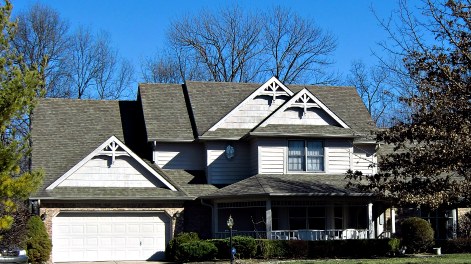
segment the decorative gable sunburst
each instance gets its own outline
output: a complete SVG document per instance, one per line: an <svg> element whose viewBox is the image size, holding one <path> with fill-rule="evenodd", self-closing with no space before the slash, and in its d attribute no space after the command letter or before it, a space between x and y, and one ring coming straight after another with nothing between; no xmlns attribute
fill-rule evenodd
<svg viewBox="0 0 471 264"><path fill-rule="evenodd" d="M237 128L237 127L224 127L227 126L226 122L231 122L231 120L240 120L244 118L251 118L250 122L242 122L241 126L244 126L239 128L252 128L259 124L260 122L272 113L280 105L285 101L281 101L277 106L277 100L282 97L286 97L289 98L295 94L279 81L276 77L272 77L266 82L257 89L243 101L230 112L209 129L209 131L214 131L220 128ZM260 96L267 96L272 99L268 106L263 110L266 112L258 112L259 116L246 117L248 116L244 114L237 116L238 112L248 105Z"/></svg>
<svg viewBox="0 0 471 264"><path fill-rule="evenodd" d="M272 120L278 118L278 114L285 112L288 108L299 108L303 110L302 114L300 118L303 119L307 114L308 110L312 108L316 108L320 109L324 112L337 123L344 128L349 128L349 126L336 115L325 105L308 90L305 88L300 91L281 107L263 122L260 125L260 127L264 127L269 124L270 124Z"/></svg>
<svg viewBox="0 0 471 264"><path fill-rule="evenodd" d="M273 77L263 85L262 86L263 90L261 92L260 90L260 95L267 95L272 96L272 103L276 102L277 97L284 96L288 96L290 97L293 93L274 77Z"/></svg>
<svg viewBox="0 0 471 264"><path fill-rule="evenodd" d="M113 167L116 161L116 158L120 156L125 156L130 158L135 162L144 168L144 170L154 177L156 181L160 183L164 186L173 191L177 191L178 190L156 171L145 162L116 137L112 136L103 143L68 171L63 175L46 188L46 190L51 190L58 186L65 181L80 169L91 160L100 156L106 156L110 157L108 165L109 169Z"/></svg>

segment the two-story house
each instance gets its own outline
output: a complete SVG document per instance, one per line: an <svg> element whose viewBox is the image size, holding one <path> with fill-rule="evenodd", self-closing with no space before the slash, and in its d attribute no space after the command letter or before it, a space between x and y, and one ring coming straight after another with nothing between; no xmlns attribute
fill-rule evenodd
<svg viewBox="0 0 471 264"><path fill-rule="evenodd" d="M376 127L354 87L330 87L306 85L284 85L274 77L263 84L202 82L187 82L183 84L140 84L136 101L108 101L53 99L42 99L34 111L32 131L33 153L33 168L45 170L44 186L31 197L32 204L44 218L53 242L52 261L141 260L164 257L165 245L177 231L195 231L204 237L221 237L229 235L226 220L231 216L234 220L234 232L269 239L364 239L381 237L394 229L394 211L370 194L346 188L345 172L349 169L375 173L376 145L370 135Z"/></svg>

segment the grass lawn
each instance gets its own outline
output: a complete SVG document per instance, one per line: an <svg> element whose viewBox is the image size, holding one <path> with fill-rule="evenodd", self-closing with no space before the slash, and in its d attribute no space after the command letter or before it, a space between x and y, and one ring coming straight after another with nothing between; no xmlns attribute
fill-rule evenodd
<svg viewBox="0 0 471 264"><path fill-rule="evenodd" d="M439 255L441 256L430 255L407 257L390 258L378 259L337 259L315 260L305 260L281 261L265 262L268 263L299 264L311 264L309 263L318 264L320 263L325 264L332 264L336 263L343 264L359 264L388 263L396 264L403 263L467 263L471 263L471 254L448 254L446 255Z"/></svg>

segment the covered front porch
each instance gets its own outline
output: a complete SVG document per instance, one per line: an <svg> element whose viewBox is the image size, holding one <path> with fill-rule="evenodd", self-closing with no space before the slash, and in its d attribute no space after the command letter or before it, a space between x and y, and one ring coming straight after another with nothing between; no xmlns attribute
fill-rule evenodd
<svg viewBox="0 0 471 264"><path fill-rule="evenodd" d="M343 175L314 174L288 174L272 175L258 174L220 189L212 194L201 197L211 204L212 210L212 235L216 238L228 237L231 233L226 223L230 215L234 219L233 235L249 235L256 238L294 240L372 239L377 238L387 238L395 233L395 210L369 192L365 193L347 186Z"/></svg>
<svg viewBox="0 0 471 264"><path fill-rule="evenodd" d="M234 219L233 235L251 236L257 238L283 240L327 240L389 238L395 231L395 210L379 202L374 203L360 199L316 199L297 200L293 199L287 200L274 199L231 202L227 201L214 203L213 210L213 224L213 238L225 238L230 236L230 232L226 222L230 215Z"/></svg>

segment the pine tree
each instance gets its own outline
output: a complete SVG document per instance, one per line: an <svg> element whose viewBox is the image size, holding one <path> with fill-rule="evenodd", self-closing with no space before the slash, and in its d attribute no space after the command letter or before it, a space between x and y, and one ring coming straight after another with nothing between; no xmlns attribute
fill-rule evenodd
<svg viewBox="0 0 471 264"><path fill-rule="evenodd" d="M9 229L13 223L13 218L12 214L15 210L17 202L24 200L38 187L42 180L42 172L28 172L22 173L20 169L20 163L23 156L29 154L28 145L28 138L18 135L15 130L15 120L22 120L24 116L32 110L37 95L41 93L43 85L41 75L41 70L42 66L38 65L36 68L30 69L22 62L21 56L12 48L10 44L14 36L16 27L15 23L10 21L12 6L9 1L5 1L4 5L0 7L0 229Z"/></svg>

